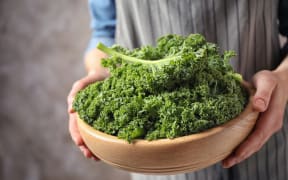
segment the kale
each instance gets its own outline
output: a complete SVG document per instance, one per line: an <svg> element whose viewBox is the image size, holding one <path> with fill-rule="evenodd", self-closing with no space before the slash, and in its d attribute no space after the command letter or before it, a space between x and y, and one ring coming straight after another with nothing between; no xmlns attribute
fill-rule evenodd
<svg viewBox="0 0 288 180"><path fill-rule="evenodd" d="M155 47L149 46L145 46L131 50L115 45L109 48L100 43L96 47L111 56L102 60L102 65L110 69L111 76L104 80L90 85L78 93L73 103L73 107L78 113L81 118L96 129L111 135L117 136L130 142L135 139L143 139L152 140L164 138L174 138L200 132L222 124L234 118L243 110L247 103L248 94L241 85L242 80L241 75L235 73L230 63L230 59L236 54L232 51L226 51L221 54L218 47L215 44L207 42L203 36L199 34L192 34L186 37L178 35L171 34L159 38Z"/></svg>

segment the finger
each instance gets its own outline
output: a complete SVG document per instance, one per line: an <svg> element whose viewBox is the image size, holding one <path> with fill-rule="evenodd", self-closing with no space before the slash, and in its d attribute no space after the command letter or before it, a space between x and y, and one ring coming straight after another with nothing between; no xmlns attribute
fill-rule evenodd
<svg viewBox="0 0 288 180"><path fill-rule="evenodd" d="M82 89L86 87L89 83L90 82L92 83L93 81L91 77L88 76L84 78L80 80L79 80L74 83L70 92L67 99L68 103L68 112L74 112L73 109L72 105L74 100L74 98L77 93L78 92Z"/></svg>
<svg viewBox="0 0 288 180"><path fill-rule="evenodd" d="M86 158L90 158L96 161L97 161L101 160L94 155L93 154L87 147L85 144L83 145L82 145L79 147L82 152Z"/></svg>
<svg viewBox="0 0 288 180"><path fill-rule="evenodd" d="M102 80L104 78L94 73L90 75L85 77L80 80L76 81L73 85L71 90L67 98L68 106L68 112L70 113L74 112L72 106L74 98L77 93L78 92L82 89L89 85L90 84L96 81Z"/></svg>
<svg viewBox="0 0 288 180"><path fill-rule="evenodd" d="M277 84L277 81L275 77L268 71L262 71L258 73L253 77L253 85L255 86L256 90L256 92L253 99L253 108L261 112L264 112L268 107L269 102L271 98L272 93L275 88Z"/></svg>
<svg viewBox="0 0 288 180"><path fill-rule="evenodd" d="M95 159L93 160L98 160L100 159L93 155L93 154L87 147L84 142L81 136L79 131L75 113L71 113L73 114L70 114L69 129L71 136L76 145L78 145L80 149L83 153L85 157Z"/></svg>
<svg viewBox="0 0 288 180"><path fill-rule="evenodd" d="M79 131L77 122L76 118L76 114L74 113L70 113L72 114L69 114L70 119L69 122L69 131L71 136L73 140L77 146L83 145L84 143Z"/></svg>
<svg viewBox="0 0 288 180"><path fill-rule="evenodd" d="M82 152L86 158L92 158L93 154L92 153L85 145L82 145L79 147Z"/></svg>
<svg viewBox="0 0 288 180"><path fill-rule="evenodd" d="M232 154L227 158L223 161L223 167L228 168L246 159L256 152L267 142L270 137L282 127L285 103L278 88L272 94L272 98L268 108L266 112L262 113L258 120L257 121L255 126L255 130L252 133L234 152L234 154Z"/></svg>
<svg viewBox="0 0 288 180"><path fill-rule="evenodd" d="M267 140L268 140L269 136L265 136L262 131L258 130L256 130L236 149L236 151L223 161L222 164L224 168L229 168L238 163L244 160L255 152L259 150Z"/></svg>

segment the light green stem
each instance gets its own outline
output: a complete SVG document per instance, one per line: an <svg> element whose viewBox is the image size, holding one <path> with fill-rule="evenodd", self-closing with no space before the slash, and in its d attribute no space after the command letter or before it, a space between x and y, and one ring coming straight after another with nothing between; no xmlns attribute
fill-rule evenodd
<svg viewBox="0 0 288 180"><path fill-rule="evenodd" d="M120 57L127 62L134 63L140 63L150 65L162 66L163 65L169 64L169 62L177 57L178 56L174 56L157 60L146 60L140 59L133 57L128 56L120 53L110 48L109 48L103 44L102 43L98 43L97 48L102 51L109 55L112 55Z"/></svg>

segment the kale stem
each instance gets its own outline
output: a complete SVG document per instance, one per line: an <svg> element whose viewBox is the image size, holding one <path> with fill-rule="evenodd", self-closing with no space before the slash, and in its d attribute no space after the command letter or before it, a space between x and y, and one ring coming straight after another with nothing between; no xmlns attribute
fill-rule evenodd
<svg viewBox="0 0 288 180"><path fill-rule="evenodd" d="M169 64L170 61L173 60L179 56L172 56L165 58L157 60L146 60L140 59L133 57L128 56L120 53L110 48L109 48L103 44L102 43L98 43L97 48L105 53L109 55L112 55L117 56L124 60L124 61L132 63L140 63L150 65L162 66L163 65Z"/></svg>

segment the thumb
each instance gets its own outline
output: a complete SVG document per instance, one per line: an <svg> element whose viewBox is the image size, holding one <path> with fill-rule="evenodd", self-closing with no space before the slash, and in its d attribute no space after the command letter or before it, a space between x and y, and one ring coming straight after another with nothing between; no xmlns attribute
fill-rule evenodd
<svg viewBox="0 0 288 180"><path fill-rule="evenodd" d="M79 80L74 83L70 92L67 98L68 106L68 112L70 113L74 112L73 107L72 109L72 104L75 96L79 91L87 86L92 83L98 81L103 80L105 77L100 74L92 73L92 74L90 73L89 75Z"/></svg>
<svg viewBox="0 0 288 180"><path fill-rule="evenodd" d="M258 111L260 112L264 112L267 108L271 98L271 96L275 88L277 83L276 79L273 74L269 71L261 71L255 75L252 80L253 82L254 87L256 88L256 92L253 99L253 108Z"/></svg>

